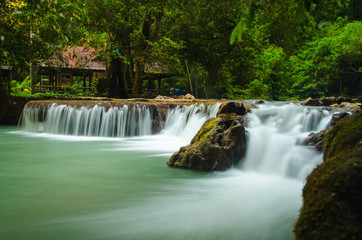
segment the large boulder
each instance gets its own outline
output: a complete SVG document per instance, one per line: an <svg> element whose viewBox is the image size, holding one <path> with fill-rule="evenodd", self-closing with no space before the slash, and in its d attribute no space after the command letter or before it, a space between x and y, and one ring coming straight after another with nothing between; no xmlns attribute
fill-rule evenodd
<svg viewBox="0 0 362 240"><path fill-rule="evenodd" d="M179 151L173 154L166 164L173 167L192 169L202 171L225 170L238 163L245 153L246 147L246 136L242 116L231 113L219 113L217 118L212 118L205 122L203 126L192 140L190 144L184 147L181 147Z"/></svg>
<svg viewBox="0 0 362 240"><path fill-rule="evenodd" d="M320 165L308 176L306 184L303 190L303 206L300 212L299 218L295 226L295 236L297 240L302 240L319 239L323 240L336 239L341 240L362 239L362 151L362 113L358 113L338 121L334 127L328 131L325 141L323 163Z"/></svg>

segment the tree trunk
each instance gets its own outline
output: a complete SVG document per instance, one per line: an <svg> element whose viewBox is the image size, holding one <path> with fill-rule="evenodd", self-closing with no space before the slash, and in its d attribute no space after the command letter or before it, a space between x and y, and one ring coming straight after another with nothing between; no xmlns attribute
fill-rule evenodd
<svg viewBox="0 0 362 240"><path fill-rule="evenodd" d="M194 94L191 80L190 73L187 60L185 60L186 71L187 73L189 84L190 90L192 95Z"/></svg>
<svg viewBox="0 0 362 240"><path fill-rule="evenodd" d="M199 98L198 89L198 81L197 70L197 66L195 63L194 77L195 83L194 81L195 85L194 90L194 94L195 98Z"/></svg>
<svg viewBox="0 0 362 240"><path fill-rule="evenodd" d="M340 66L338 66L338 73L339 87L339 92L340 96L342 96L343 90L342 84L342 80Z"/></svg>
<svg viewBox="0 0 362 240"><path fill-rule="evenodd" d="M220 66L218 63L217 65L213 65L207 68L208 75L207 77L206 86L207 98L212 98L212 91L214 87L217 80L220 67Z"/></svg>
<svg viewBox="0 0 362 240"><path fill-rule="evenodd" d="M144 67L144 62L140 61L136 61L135 68L135 73L134 80L133 89L132 93L135 94L141 94L142 92L143 79Z"/></svg>
<svg viewBox="0 0 362 240"><path fill-rule="evenodd" d="M112 57L110 68L110 77L109 82L110 80L110 86L109 97L119 98L124 99L128 97L126 90L125 83L124 75L122 70L123 64L123 62L118 58Z"/></svg>
<svg viewBox="0 0 362 240"><path fill-rule="evenodd" d="M32 61L30 64L30 74L31 86L31 90L33 94L35 89L35 83L36 85L35 80L36 82L37 72L38 70L35 63Z"/></svg>

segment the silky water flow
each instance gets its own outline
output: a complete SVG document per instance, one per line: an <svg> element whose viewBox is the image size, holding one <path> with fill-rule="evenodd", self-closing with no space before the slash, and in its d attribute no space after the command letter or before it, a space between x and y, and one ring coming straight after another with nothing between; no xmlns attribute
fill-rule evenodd
<svg viewBox="0 0 362 240"><path fill-rule="evenodd" d="M208 118L216 116L220 104L207 107L203 105L180 106L169 110L163 130L158 135L151 135L153 114L146 106L114 108L105 109L98 106L91 108L75 108L63 105L52 105L46 112L38 107L24 109L21 130L0 127L0 150L2 154L0 162L0 205L2 210L0 214L0 239L247 239L293 239L292 230L302 203L301 191L306 177L322 159L322 155L310 147L298 144L310 133L327 128L331 116L328 111L318 108L308 108L295 104L277 104L267 103L247 114L248 125L247 129L248 139L247 152L240 165L223 172L204 173L167 167L165 163L172 153L188 143Z"/></svg>

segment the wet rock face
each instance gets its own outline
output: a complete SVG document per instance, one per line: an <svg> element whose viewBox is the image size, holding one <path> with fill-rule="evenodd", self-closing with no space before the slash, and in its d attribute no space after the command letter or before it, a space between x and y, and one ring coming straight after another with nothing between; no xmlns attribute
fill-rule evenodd
<svg viewBox="0 0 362 240"><path fill-rule="evenodd" d="M206 121L189 145L180 148L180 150L172 155L167 164L172 167L192 169L202 171L225 170L238 163L245 154L246 148L246 135L242 117L233 113L219 113L217 118L213 118Z"/></svg>
<svg viewBox="0 0 362 240"><path fill-rule="evenodd" d="M303 141L302 145L315 146L316 149L321 152L323 151L324 142L327 131L328 130L323 130L317 133L312 133Z"/></svg>
<svg viewBox="0 0 362 240"><path fill-rule="evenodd" d="M302 143L302 145L313 146L319 151L321 152L323 151L324 143L326 136L329 130L321 130L320 132L316 133L311 133ZM350 116L350 113L346 112L337 112L339 113L334 113L330 122L330 127L332 127L337 124L336 123L342 119L346 118L346 117Z"/></svg>
<svg viewBox="0 0 362 240"><path fill-rule="evenodd" d="M232 102L228 102L228 103L222 105L219 110L217 114L217 115L229 113L233 113L237 115L244 115L247 111L243 103Z"/></svg>
<svg viewBox="0 0 362 240"><path fill-rule="evenodd" d="M339 240L362 239L362 169L362 113L356 113L337 122L335 126L328 131L325 139L323 163L316 168L308 177L303 190L303 205L294 230L295 236L297 240L321 239L337 239Z"/></svg>
<svg viewBox="0 0 362 240"><path fill-rule="evenodd" d="M333 126L340 120L348 116L349 116L351 115L347 112L340 112L338 113L334 113L330 122L330 126L332 127Z"/></svg>
<svg viewBox="0 0 362 240"><path fill-rule="evenodd" d="M164 128L166 120L168 110L167 106L152 106L151 108L153 112L152 129L152 134L157 134Z"/></svg>

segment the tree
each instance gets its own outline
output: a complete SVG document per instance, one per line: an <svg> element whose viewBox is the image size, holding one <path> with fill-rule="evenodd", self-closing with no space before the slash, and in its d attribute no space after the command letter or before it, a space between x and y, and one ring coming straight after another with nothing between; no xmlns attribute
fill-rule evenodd
<svg viewBox="0 0 362 240"><path fill-rule="evenodd" d="M19 68L23 70L29 70L33 86L35 83L35 77L37 68L40 63L48 58L53 54L54 50L60 47L65 46L70 42L70 35L74 37L76 32L72 23L74 22L73 7L68 1L62 0L57 1L43 0L20 0L16 1L4 1L2 8L2 16L1 21L2 37L1 42L2 62L9 64L15 68Z"/></svg>
<svg viewBox="0 0 362 240"><path fill-rule="evenodd" d="M212 96L213 89L218 80L221 68L232 51L233 47L229 43L229 37L235 25L235 20L241 6L241 1L233 0L219 1L193 0L189 1L181 0L176 0L169 3L165 12L166 24L169 30L166 36L180 43L184 46L181 50L181 56L185 59L192 63L200 63L207 73L207 78L205 82L208 98Z"/></svg>
<svg viewBox="0 0 362 240"><path fill-rule="evenodd" d="M318 35L313 40L308 43L298 56L291 57L290 64L293 68L290 72L292 73L290 77L294 79L293 89L295 93L305 98L309 96L315 97L320 96L341 95L358 96L361 92L360 88L362 71L361 61L362 45L361 41L362 37L362 22L357 22L347 23L345 19L340 19L335 23L324 27Z"/></svg>
<svg viewBox="0 0 362 240"><path fill-rule="evenodd" d="M151 1L144 6L146 9L143 19L142 31L140 31L138 36L137 47L134 48L135 56L135 75L132 94L138 94L142 93L143 74L146 60L149 58L155 41L158 40L161 22L164 12L165 3L162 1Z"/></svg>

